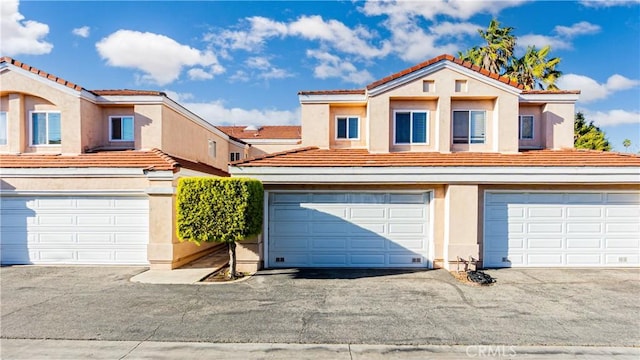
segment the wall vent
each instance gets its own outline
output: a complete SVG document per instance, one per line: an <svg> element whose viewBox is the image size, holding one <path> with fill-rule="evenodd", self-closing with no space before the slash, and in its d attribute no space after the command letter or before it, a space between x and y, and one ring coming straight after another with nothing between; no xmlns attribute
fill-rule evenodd
<svg viewBox="0 0 640 360"><path fill-rule="evenodd" d="M627 263L627 257L619 257L618 260L619 263Z"/></svg>
<svg viewBox="0 0 640 360"><path fill-rule="evenodd" d="M421 263L422 261L422 259L420 258L412 258L412 263Z"/></svg>
<svg viewBox="0 0 640 360"><path fill-rule="evenodd" d="M502 262L510 262L509 258L507 257L502 257Z"/></svg>
<svg viewBox="0 0 640 360"><path fill-rule="evenodd" d="M283 262L285 261L284 257L276 257L275 260L275 262Z"/></svg>

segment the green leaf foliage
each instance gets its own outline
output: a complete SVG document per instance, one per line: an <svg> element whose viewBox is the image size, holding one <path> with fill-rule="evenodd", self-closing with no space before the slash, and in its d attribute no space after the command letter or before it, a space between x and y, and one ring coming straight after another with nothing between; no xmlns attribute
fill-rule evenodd
<svg viewBox="0 0 640 360"><path fill-rule="evenodd" d="M225 178L191 177L180 179L178 184L176 204L177 216L177 235L182 240L186 240L199 244L203 242L223 242L228 243L242 240L262 232L264 191L261 181L245 178Z"/></svg>
<svg viewBox="0 0 640 360"><path fill-rule="evenodd" d="M598 127L594 125L592 121L588 123L581 112L579 112L575 115L574 128L574 147L580 149L585 149L607 151L611 151L611 146L604 132Z"/></svg>

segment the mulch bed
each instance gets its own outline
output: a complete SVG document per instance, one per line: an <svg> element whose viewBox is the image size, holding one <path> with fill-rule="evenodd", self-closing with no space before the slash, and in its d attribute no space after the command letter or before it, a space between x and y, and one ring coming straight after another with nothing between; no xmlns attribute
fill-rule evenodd
<svg viewBox="0 0 640 360"><path fill-rule="evenodd" d="M229 266L225 266L223 267L217 271L209 275L205 278L200 281L203 282L229 282L236 281L246 276L248 275L240 272L237 273L237 277L234 279L228 279L227 275L229 271Z"/></svg>

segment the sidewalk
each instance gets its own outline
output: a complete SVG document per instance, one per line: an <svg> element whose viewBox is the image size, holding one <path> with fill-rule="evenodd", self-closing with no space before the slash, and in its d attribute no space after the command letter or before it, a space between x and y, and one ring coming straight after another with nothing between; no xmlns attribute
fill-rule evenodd
<svg viewBox="0 0 640 360"><path fill-rule="evenodd" d="M205 284L200 282L203 278L227 265L229 258L227 248L223 246L209 254L202 257L177 269L169 270L148 270L131 278L132 282L152 284Z"/></svg>
<svg viewBox="0 0 640 360"><path fill-rule="evenodd" d="M162 342L67 340L0 339L0 357L7 360L12 359L197 359L237 359L241 360L262 359L366 360L399 359L525 359L582 359L597 360L601 359L636 360L640 357L640 348L593 347L493 346L472 345L468 346L436 346L432 345L410 346L347 344L271 344Z"/></svg>

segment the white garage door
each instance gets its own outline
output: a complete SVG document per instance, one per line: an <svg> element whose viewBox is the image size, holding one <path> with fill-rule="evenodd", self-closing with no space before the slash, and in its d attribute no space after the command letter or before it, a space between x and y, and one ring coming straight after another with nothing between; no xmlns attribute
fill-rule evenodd
<svg viewBox="0 0 640 360"><path fill-rule="evenodd" d="M640 265L640 194L628 192L532 192L528 193L498 192L486 192L485 199L484 245L484 267L619 267Z"/></svg>
<svg viewBox="0 0 640 360"><path fill-rule="evenodd" d="M2 264L147 264L148 222L149 205L147 197L89 196L25 196L15 197L7 196L1 198L1 227L0 248Z"/></svg>
<svg viewBox="0 0 640 360"><path fill-rule="evenodd" d="M429 221L428 205L430 196L426 193L271 193L269 197L268 260L268 267L355 267L378 268L405 267L428 267Z"/></svg>

